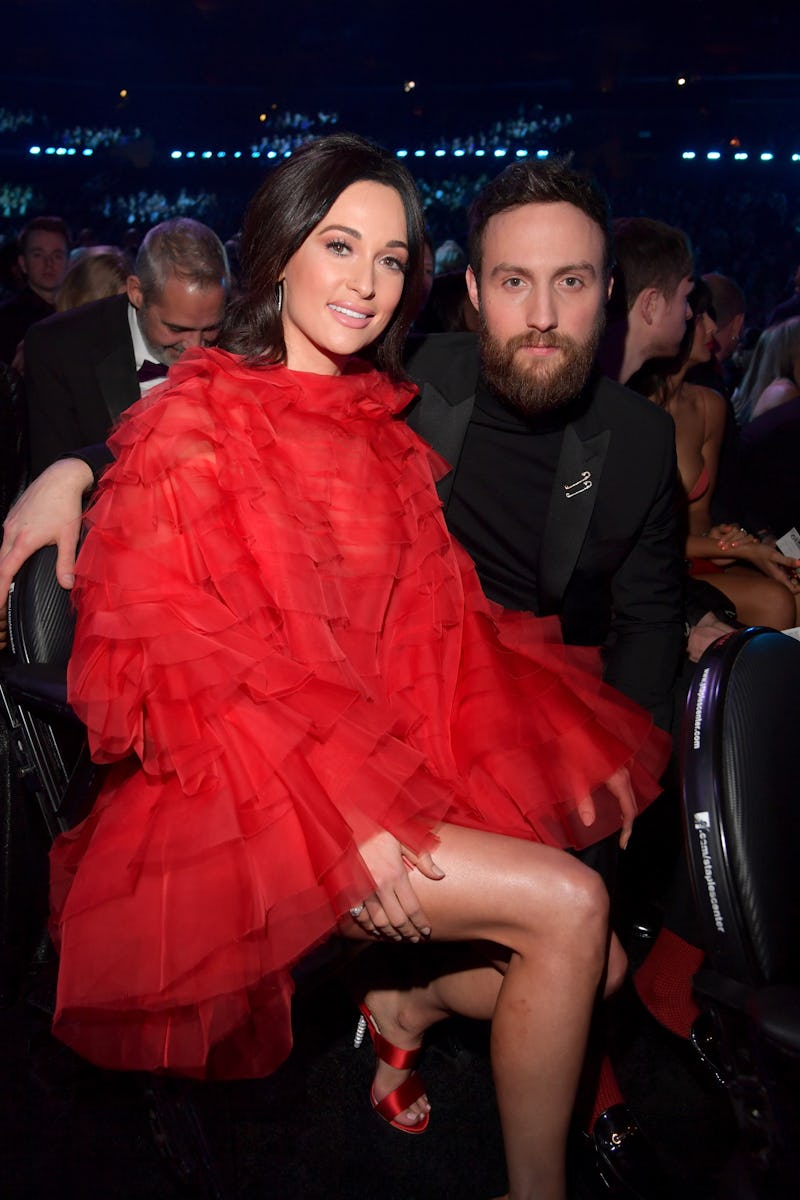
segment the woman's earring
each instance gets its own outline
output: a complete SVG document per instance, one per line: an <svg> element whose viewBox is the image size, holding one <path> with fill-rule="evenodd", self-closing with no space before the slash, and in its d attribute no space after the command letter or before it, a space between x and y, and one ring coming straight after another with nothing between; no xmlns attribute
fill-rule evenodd
<svg viewBox="0 0 800 1200"><path fill-rule="evenodd" d="M279 314L282 310L284 293L284 284L282 279L276 284L276 299L277 307Z"/></svg>

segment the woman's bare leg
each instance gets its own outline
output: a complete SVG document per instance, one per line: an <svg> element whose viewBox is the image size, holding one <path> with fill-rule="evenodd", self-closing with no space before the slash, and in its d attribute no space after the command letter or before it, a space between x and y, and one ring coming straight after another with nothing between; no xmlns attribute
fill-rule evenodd
<svg viewBox="0 0 800 1200"><path fill-rule="evenodd" d="M496 995L492 1024L492 1060L505 1145L511 1200L564 1200L566 1138L584 1052L592 1007L604 967L609 901L601 878L568 854L542 846L446 825L434 855L446 878L434 882L415 872L412 879L420 901L432 921L432 938L451 941L478 939L498 943L512 951Z"/></svg>
<svg viewBox="0 0 800 1200"><path fill-rule="evenodd" d="M778 581L746 567L733 566L718 574L707 576L708 580L731 599L741 622L748 625L764 625L778 629L788 628L796 624L796 610L795 597L790 590Z"/></svg>

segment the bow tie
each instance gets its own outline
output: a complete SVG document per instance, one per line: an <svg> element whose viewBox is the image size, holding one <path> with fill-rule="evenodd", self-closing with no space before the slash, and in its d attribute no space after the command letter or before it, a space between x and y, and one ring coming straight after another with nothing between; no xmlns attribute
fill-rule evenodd
<svg viewBox="0 0 800 1200"><path fill-rule="evenodd" d="M168 370L168 366L160 363L156 363L145 359L142 365L137 372L138 381L142 383L166 377Z"/></svg>

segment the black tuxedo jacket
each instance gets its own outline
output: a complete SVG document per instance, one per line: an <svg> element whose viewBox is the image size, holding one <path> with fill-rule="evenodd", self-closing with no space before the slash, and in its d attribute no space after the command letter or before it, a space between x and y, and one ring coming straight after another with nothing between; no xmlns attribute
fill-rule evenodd
<svg viewBox="0 0 800 1200"><path fill-rule="evenodd" d="M128 298L122 294L55 315L31 327L25 339L25 379L29 426L31 466L34 475L61 456L81 446L104 441L123 411L139 399L139 386L128 319Z"/></svg>
<svg viewBox="0 0 800 1200"><path fill-rule="evenodd" d="M575 417L566 428L553 484L537 569L540 614L559 613L566 642L605 646L605 679L648 709L667 728L672 710L671 692L683 648L682 580L684 574L676 525L675 490L676 473L674 424L666 413L623 386L597 376L574 404ZM455 468L439 485L445 512L473 408L479 369L479 346L473 334L432 335L412 350L406 367L421 393L408 412L408 423Z"/></svg>

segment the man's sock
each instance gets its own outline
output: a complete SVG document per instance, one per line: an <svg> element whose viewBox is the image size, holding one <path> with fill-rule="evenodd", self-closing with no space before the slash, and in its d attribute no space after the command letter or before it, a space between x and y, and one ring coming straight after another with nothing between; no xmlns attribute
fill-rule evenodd
<svg viewBox="0 0 800 1200"><path fill-rule="evenodd" d="M642 1002L653 1017L670 1031L684 1038L689 1038L692 1024L700 1012L692 993L691 980L700 967L705 956L702 950L684 940L667 928L662 928L646 959L633 977L634 986Z"/></svg>
<svg viewBox="0 0 800 1200"><path fill-rule="evenodd" d="M587 1133L591 1131L598 1116L613 1105L625 1103L613 1066L608 1056L604 1055L601 1061L597 1086L590 1119L587 1128Z"/></svg>

